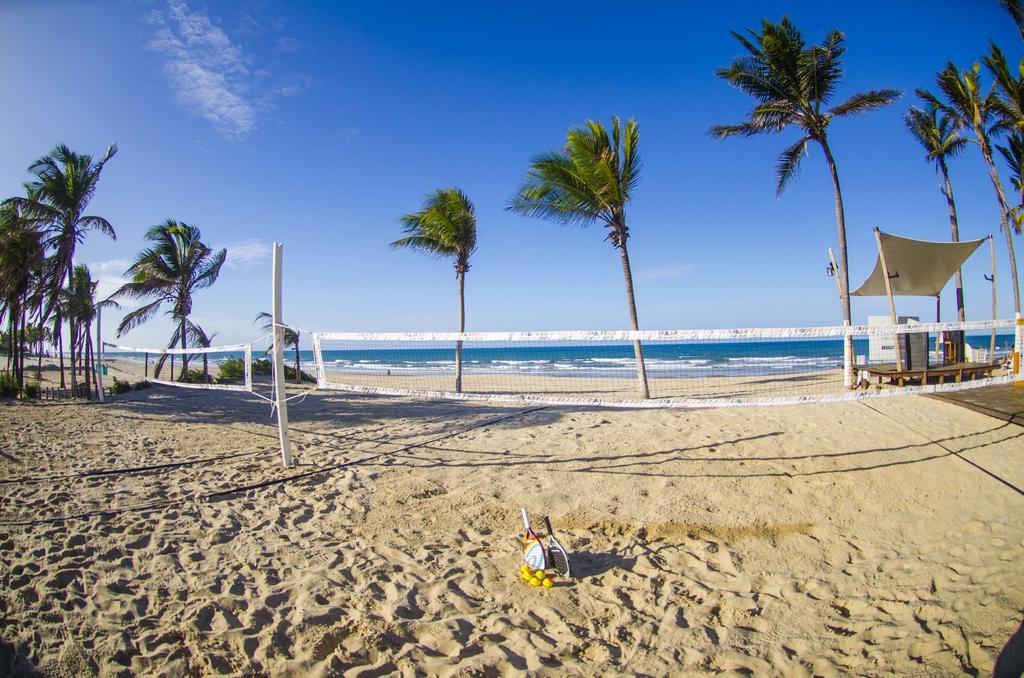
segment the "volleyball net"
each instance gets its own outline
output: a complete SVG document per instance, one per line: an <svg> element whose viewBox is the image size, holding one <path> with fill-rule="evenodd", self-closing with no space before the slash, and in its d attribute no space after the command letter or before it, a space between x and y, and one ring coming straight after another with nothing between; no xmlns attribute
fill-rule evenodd
<svg viewBox="0 0 1024 678"><path fill-rule="evenodd" d="M951 391L1009 382L1015 378L1013 355L1019 355L1022 329L1012 319L961 323L675 331L419 333L311 333L319 389L388 395L467 400L645 408L742 406L829 402L903 394Z"/></svg>
<svg viewBox="0 0 1024 678"><path fill-rule="evenodd" d="M104 342L103 363L107 368L130 379L144 380L152 383L185 388L253 392L253 371L270 373L271 367L269 361L263 360L254 365L252 358L252 344L221 345L204 348L143 348Z"/></svg>

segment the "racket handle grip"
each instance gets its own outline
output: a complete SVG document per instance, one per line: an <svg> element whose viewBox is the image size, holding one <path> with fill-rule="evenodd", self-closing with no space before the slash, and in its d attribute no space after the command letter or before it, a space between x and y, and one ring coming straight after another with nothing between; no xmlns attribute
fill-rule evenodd
<svg viewBox="0 0 1024 678"><path fill-rule="evenodd" d="M544 516L544 521L548 536L553 535L553 532L550 521L548 516Z"/></svg>
<svg viewBox="0 0 1024 678"><path fill-rule="evenodd" d="M527 511L524 506L521 510L522 517L524 524L525 529L529 530L530 526Z"/></svg>

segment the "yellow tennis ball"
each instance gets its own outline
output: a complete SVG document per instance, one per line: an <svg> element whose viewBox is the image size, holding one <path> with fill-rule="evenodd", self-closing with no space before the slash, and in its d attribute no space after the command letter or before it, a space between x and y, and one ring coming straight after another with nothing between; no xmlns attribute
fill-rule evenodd
<svg viewBox="0 0 1024 678"><path fill-rule="evenodd" d="M529 566L524 564L522 564L520 570L525 573L531 571Z"/></svg>
<svg viewBox="0 0 1024 678"><path fill-rule="evenodd" d="M537 587L541 585L539 581L540 580L532 579L529 582L531 586Z"/></svg>
<svg viewBox="0 0 1024 678"><path fill-rule="evenodd" d="M545 579L542 583L543 587L547 588L551 588L553 586L554 582L550 579Z"/></svg>

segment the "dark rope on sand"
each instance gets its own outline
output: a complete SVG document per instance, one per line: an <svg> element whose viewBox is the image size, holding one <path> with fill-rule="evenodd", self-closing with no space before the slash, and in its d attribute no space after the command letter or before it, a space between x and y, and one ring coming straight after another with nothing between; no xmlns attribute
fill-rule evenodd
<svg viewBox="0 0 1024 678"><path fill-rule="evenodd" d="M0 484L37 483L73 479L83 479L95 477L106 477L115 476L188 466L222 460L250 456L274 449L269 447L250 451L237 452L216 456L184 461L133 467L119 467L93 470L75 474L67 474L48 476L24 476L13 478L0 479Z"/></svg>
<svg viewBox="0 0 1024 678"><path fill-rule="evenodd" d="M1020 488L998 475L964 456L960 453L947 447L941 443L930 438L912 428L903 422L873 407L864 401L859 401L866 407L909 430L916 435L941 448L951 455L956 457L977 469L1024 497L1024 491Z"/></svg>
<svg viewBox="0 0 1024 678"><path fill-rule="evenodd" d="M440 441L458 436L473 430L545 409L549 406L540 406L490 419L416 443L411 443L393 451L376 453L359 459L343 462L304 472L248 485L232 487L192 497L193 502L207 502L238 494L262 489L323 474L342 468L366 463L382 457L395 455L413 449L427 446ZM189 498L183 498L130 506L89 511L77 514L31 520L9 521L0 521L0 526L28 526L63 523L68 521L115 515L132 512L153 510L184 503Z"/></svg>

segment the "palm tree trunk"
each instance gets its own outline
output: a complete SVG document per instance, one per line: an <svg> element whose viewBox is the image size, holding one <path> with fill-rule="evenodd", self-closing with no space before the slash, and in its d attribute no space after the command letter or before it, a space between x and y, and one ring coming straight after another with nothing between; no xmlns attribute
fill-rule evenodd
<svg viewBox="0 0 1024 678"><path fill-rule="evenodd" d="M824 152L833 183L838 245L839 265L840 269L837 273L841 282L842 293L840 298L844 324L849 327L852 323L852 318L849 291L848 258L845 216L840 183L835 162L826 139L822 138L818 140ZM844 341L844 387L853 388L853 336L845 336Z"/></svg>
<svg viewBox="0 0 1024 678"><path fill-rule="evenodd" d="M180 327L181 336L180 339L181 347L183 350L187 348L186 325L186 318L183 316L181 320ZM185 381L187 370L187 355L183 353L182 356L182 363L180 380ZM173 371L172 373L172 381L173 379Z"/></svg>
<svg viewBox="0 0 1024 678"><path fill-rule="evenodd" d="M20 386L23 390L25 381L24 369L26 341L26 303L22 303L20 306L21 319L20 328L20 339L18 349L19 360L18 367L18 378Z"/></svg>
<svg viewBox="0 0 1024 678"><path fill-rule="evenodd" d="M946 197L951 227L952 240L959 243L958 220L956 207L947 167L944 159L940 158L939 163L940 168L944 181L943 192ZM959 322L965 322L965 311L961 269L958 268L955 274L956 298L956 302Z"/></svg>
<svg viewBox="0 0 1024 678"><path fill-rule="evenodd" d="M60 388L62 389L66 388L65 373L65 369L63 345L62 326L60 313L58 312L55 319L55 329L56 339L55 343L58 352L60 368Z"/></svg>
<svg viewBox="0 0 1024 678"><path fill-rule="evenodd" d="M77 391L76 358L77 343L76 328L77 322L73 320L69 323L70 344L71 380L72 397L77 397ZM68 290L72 292L73 278L73 269L71 261L69 259L67 273L67 280Z"/></svg>
<svg viewBox="0 0 1024 678"><path fill-rule="evenodd" d="M620 255L623 269L628 308L632 330L637 331L639 330L633 283L625 235L623 234L619 242ZM634 343L634 351L636 360L638 385L641 399L646 399L650 397L643 350L640 340L636 339Z"/></svg>
<svg viewBox="0 0 1024 678"><path fill-rule="evenodd" d="M1014 308L1015 316L1019 317L1021 312L1018 274L1012 236L1009 214L1009 204L1006 199L997 170L993 160L990 146L983 130L974 130L981 141L981 150L989 170L990 179L996 192L1001 212L1003 230L1005 234L1010 262L1010 272L1014 298Z"/></svg>
<svg viewBox="0 0 1024 678"><path fill-rule="evenodd" d="M459 333L465 332L465 305L464 292L465 272L461 271L457 273L458 283L459 313ZM455 369L456 373L455 378L455 393L462 393L462 355L463 343L460 339L456 344Z"/></svg>
<svg viewBox="0 0 1024 678"><path fill-rule="evenodd" d="M83 331L82 342L83 346L82 351L84 360L85 378L85 390L88 398L92 398L92 376L90 366L91 341L90 332L91 323L86 323L83 327Z"/></svg>

